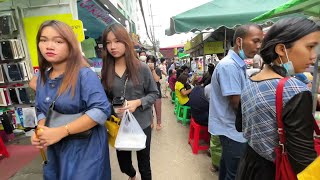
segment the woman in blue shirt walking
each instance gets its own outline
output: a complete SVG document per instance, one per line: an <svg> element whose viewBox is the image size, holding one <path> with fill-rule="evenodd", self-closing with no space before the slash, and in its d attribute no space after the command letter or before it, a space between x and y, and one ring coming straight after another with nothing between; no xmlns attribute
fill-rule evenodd
<svg viewBox="0 0 320 180"><path fill-rule="evenodd" d="M47 152L48 163L44 167L44 179L97 179L111 179L108 143L106 130L104 126L105 120L110 116L110 105L105 94L102 86L96 74L88 68L81 54L78 42L71 28L67 25L59 21L51 20L43 23L40 28L37 35L37 48L38 52L40 73L37 80L36 93L36 104L38 119L38 136L32 135L32 144L38 148L48 147ZM46 117L49 107L55 99L54 110L63 114L71 114L84 113L81 117L67 124L54 128L45 126ZM81 139L69 136L91 129L91 134ZM51 118L50 122L57 120Z"/></svg>

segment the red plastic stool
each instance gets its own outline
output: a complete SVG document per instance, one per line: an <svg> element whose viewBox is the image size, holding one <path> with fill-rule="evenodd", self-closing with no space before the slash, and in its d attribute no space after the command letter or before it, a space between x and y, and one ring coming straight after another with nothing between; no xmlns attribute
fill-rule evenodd
<svg viewBox="0 0 320 180"><path fill-rule="evenodd" d="M189 134L189 138L188 142L191 146L192 148L193 154L198 154L198 151L201 150L208 150L209 148L210 139L210 135L208 131L208 127L206 126L202 126L196 123L193 117L191 117L190 128ZM199 140L201 139L205 140L208 144L209 145L199 145Z"/></svg>
<svg viewBox="0 0 320 180"><path fill-rule="evenodd" d="M4 144L4 141L3 143L1 136L0 138L0 159L2 159L4 157L9 157L9 154Z"/></svg>

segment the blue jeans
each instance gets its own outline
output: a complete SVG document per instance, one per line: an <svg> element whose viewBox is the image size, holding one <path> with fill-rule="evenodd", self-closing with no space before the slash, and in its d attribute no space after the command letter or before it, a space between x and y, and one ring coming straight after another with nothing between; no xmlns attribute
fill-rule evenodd
<svg viewBox="0 0 320 180"><path fill-rule="evenodd" d="M234 180L236 175L239 162L244 152L246 147L246 143L241 143L233 140L225 136L219 136L222 148L222 153L220 162L219 175L219 180Z"/></svg>

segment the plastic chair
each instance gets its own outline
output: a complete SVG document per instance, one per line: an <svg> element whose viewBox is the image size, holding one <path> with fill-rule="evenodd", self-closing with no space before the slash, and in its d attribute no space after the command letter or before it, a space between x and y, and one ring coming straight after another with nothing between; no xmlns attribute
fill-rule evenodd
<svg viewBox="0 0 320 180"><path fill-rule="evenodd" d="M180 105L180 104L177 97L175 98L174 107L174 114L176 114L176 116Z"/></svg>
<svg viewBox="0 0 320 180"><path fill-rule="evenodd" d="M193 154L198 154L198 151L201 150L208 150L209 148L210 139L210 135L208 131L208 127L206 126L202 126L196 123L193 117L191 117L190 129L189 134L189 138L188 143L191 145ZM206 145L199 145L200 138L201 139L202 139L209 144Z"/></svg>
<svg viewBox="0 0 320 180"><path fill-rule="evenodd" d="M190 106L186 106L182 105L179 103L177 114L177 119L178 123L180 120L185 127L186 125L186 124L190 122L191 113L190 110L191 110Z"/></svg>
<svg viewBox="0 0 320 180"><path fill-rule="evenodd" d="M172 91L171 96L171 101L173 105L175 103L176 95L174 91Z"/></svg>
<svg viewBox="0 0 320 180"><path fill-rule="evenodd" d="M9 157L9 154L7 150L1 137L0 138L0 159L4 158L5 157Z"/></svg>

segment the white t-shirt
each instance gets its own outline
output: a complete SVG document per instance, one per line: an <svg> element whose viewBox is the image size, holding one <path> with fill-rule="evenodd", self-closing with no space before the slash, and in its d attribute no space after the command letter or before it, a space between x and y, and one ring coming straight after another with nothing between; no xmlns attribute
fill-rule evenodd
<svg viewBox="0 0 320 180"><path fill-rule="evenodd" d="M207 100L209 101L210 99L210 97L211 85L209 84L205 86L204 90L204 94Z"/></svg>

